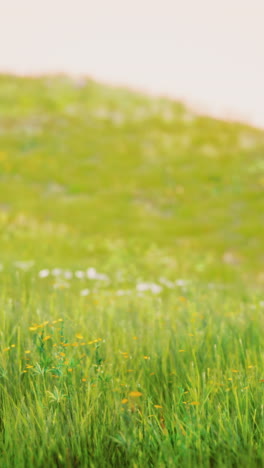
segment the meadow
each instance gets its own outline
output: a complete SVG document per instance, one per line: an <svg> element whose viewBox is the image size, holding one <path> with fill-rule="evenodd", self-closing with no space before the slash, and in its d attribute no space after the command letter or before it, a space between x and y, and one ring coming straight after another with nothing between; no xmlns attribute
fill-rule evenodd
<svg viewBox="0 0 264 468"><path fill-rule="evenodd" d="M118 467L264 467L264 414L263 398L264 370L263 337L264 289L263 242L264 132L237 122L227 122L196 115L179 102L145 96L125 89L106 86L87 79L75 79L61 75L34 78L0 75L0 447L0 467Z"/></svg>

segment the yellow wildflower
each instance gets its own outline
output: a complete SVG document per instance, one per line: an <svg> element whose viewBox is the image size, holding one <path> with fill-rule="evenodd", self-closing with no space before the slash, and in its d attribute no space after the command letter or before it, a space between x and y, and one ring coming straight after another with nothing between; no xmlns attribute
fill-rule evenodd
<svg viewBox="0 0 264 468"><path fill-rule="evenodd" d="M47 336L43 338L43 341L46 341L50 339L51 337L52 336Z"/></svg>
<svg viewBox="0 0 264 468"><path fill-rule="evenodd" d="M129 394L129 396L134 397L138 397L142 396L142 393L138 391L131 391Z"/></svg>
<svg viewBox="0 0 264 468"><path fill-rule="evenodd" d="M79 333L78 333L75 335L77 339L83 340L83 335Z"/></svg>

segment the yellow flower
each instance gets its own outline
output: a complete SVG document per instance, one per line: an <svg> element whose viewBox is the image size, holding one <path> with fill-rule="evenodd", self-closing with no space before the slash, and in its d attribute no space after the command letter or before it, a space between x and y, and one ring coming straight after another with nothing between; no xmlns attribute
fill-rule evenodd
<svg viewBox="0 0 264 468"><path fill-rule="evenodd" d="M154 405L155 408L164 408L160 405Z"/></svg>
<svg viewBox="0 0 264 468"><path fill-rule="evenodd" d="M94 340L88 342L88 344L92 344L102 341L102 339L100 338L98 338Z"/></svg>
<svg viewBox="0 0 264 468"><path fill-rule="evenodd" d="M124 404L128 403L128 399L124 398L123 400L122 398L122 404Z"/></svg>
<svg viewBox="0 0 264 468"><path fill-rule="evenodd" d="M129 396L134 397L138 397L142 396L142 393L138 391L133 391L129 393Z"/></svg>
<svg viewBox="0 0 264 468"><path fill-rule="evenodd" d="M77 337L75 338L82 340L83 339L83 335L79 333L78 332L75 336Z"/></svg>
<svg viewBox="0 0 264 468"><path fill-rule="evenodd" d="M47 336L43 338L43 341L46 341L50 339L51 337L52 336Z"/></svg>
<svg viewBox="0 0 264 468"><path fill-rule="evenodd" d="M187 299L183 296L179 296L179 298L178 299L183 302L187 301Z"/></svg>
<svg viewBox="0 0 264 468"><path fill-rule="evenodd" d="M12 344L11 347L12 348L16 347L16 345L14 344Z"/></svg>
<svg viewBox="0 0 264 468"><path fill-rule="evenodd" d="M30 350L26 350L25 353L26 354L30 354L32 352Z"/></svg>
<svg viewBox="0 0 264 468"><path fill-rule="evenodd" d="M194 406L195 405L199 405L200 403L196 401L194 401L189 404Z"/></svg>
<svg viewBox="0 0 264 468"><path fill-rule="evenodd" d="M72 368L68 368L68 372L72 372L74 370Z"/></svg>
<svg viewBox="0 0 264 468"><path fill-rule="evenodd" d="M185 350L184 349L180 349L179 352L185 352Z"/></svg>
<svg viewBox="0 0 264 468"><path fill-rule="evenodd" d="M86 382L87 380L88 379L84 378L83 377L82 382Z"/></svg>
<svg viewBox="0 0 264 468"><path fill-rule="evenodd" d="M146 360L149 360L151 358L148 356L144 356L145 361Z"/></svg>

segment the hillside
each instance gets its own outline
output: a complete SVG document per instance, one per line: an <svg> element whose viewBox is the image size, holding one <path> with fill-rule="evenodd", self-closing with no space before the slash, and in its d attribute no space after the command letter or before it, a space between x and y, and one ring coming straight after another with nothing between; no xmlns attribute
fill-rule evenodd
<svg viewBox="0 0 264 468"><path fill-rule="evenodd" d="M140 269L143 264L150 275L159 274L161 269L171 276L177 274L223 281L239 279L264 284L263 250L264 200L263 196L264 180L264 132L238 123L230 123L196 115L179 103L163 98L152 98L124 89L103 86L89 79L75 80L65 76L46 76L38 78L19 78L2 74L0 81L0 199L1 252L3 263L25 260L33 260L49 266L73 264L83 266L93 262L102 264L109 269L116 264Z"/></svg>

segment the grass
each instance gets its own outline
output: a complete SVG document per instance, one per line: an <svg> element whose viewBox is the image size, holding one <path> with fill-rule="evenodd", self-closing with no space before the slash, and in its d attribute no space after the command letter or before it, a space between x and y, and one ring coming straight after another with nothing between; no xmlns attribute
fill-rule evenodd
<svg viewBox="0 0 264 468"><path fill-rule="evenodd" d="M65 77L20 78L2 75L0 79L0 238L1 243L0 336L0 467L170 467L264 467L263 396L264 374L262 325L264 304L263 295L263 163L264 135L262 131L236 123L228 123L194 115L180 103L151 98L124 90L104 86L89 80L78 81Z"/></svg>

